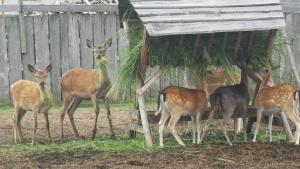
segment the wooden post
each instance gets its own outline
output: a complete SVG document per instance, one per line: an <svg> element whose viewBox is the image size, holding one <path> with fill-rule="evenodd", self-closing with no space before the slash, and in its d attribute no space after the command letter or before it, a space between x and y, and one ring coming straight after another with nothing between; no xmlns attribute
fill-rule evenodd
<svg viewBox="0 0 300 169"><path fill-rule="evenodd" d="M141 52L140 72L139 76L137 80L137 92L144 84L145 74L147 66L148 54L149 42L149 38L147 33L145 29L144 32L144 40ZM142 95L137 94L137 98L141 119L142 124L145 138L147 145L147 146L151 147L152 145L152 139L150 131L149 124L146 111L145 108L144 100L144 96Z"/></svg>
<svg viewBox="0 0 300 169"><path fill-rule="evenodd" d="M276 35L277 30L270 30L267 38L267 41L265 49L265 63L268 63L270 59L272 52L273 45L273 41Z"/></svg>

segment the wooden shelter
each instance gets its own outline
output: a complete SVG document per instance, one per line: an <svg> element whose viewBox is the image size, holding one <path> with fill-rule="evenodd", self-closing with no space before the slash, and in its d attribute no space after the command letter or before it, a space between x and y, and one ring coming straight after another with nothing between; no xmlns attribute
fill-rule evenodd
<svg viewBox="0 0 300 169"><path fill-rule="evenodd" d="M264 55L267 62L271 54L273 41L277 30L285 27L285 20L279 0L249 0L247 1L235 0L153 0L129 0L138 17L144 26L143 44L141 52L141 65L138 80L137 91L136 89L139 110L144 133L147 145L151 146L152 142L147 115L145 109L143 93L160 77L164 70L160 70L149 78L149 80L144 80L147 67L147 63L149 43L149 37L168 36L196 35L195 44L193 53L196 53L202 34L209 34L209 44L211 44L214 38L214 34L224 32L224 42L226 43L228 32L237 32L237 37L235 43L231 45L234 46L235 52L238 56L238 49L240 45L242 33L247 32L249 36L247 36L248 49L251 48L253 37L253 32L264 30L269 32L265 44L265 50Z"/></svg>

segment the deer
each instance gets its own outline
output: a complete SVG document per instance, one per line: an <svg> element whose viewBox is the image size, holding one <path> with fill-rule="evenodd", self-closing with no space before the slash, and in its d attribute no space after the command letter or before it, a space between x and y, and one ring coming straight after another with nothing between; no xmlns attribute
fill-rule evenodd
<svg viewBox="0 0 300 169"><path fill-rule="evenodd" d="M241 80L239 84L224 86L218 87L210 96L211 111L210 111L208 119L201 130L202 130L202 134L200 140L202 142L205 132L209 126L214 117L214 114L218 114L222 116L223 120L219 124L222 130L228 144L231 146L233 146L227 133L227 126L230 120L234 114L238 113L242 115L243 121L243 128L246 129L246 114L248 110L249 95L248 91L247 68L247 62L243 61L241 69ZM247 134L245 131L244 136L244 141L247 142ZM236 140L237 129L235 125L235 131L234 140ZM236 125L237 118L234 118L235 123Z"/></svg>
<svg viewBox="0 0 300 169"><path fill-rule="evenodd" d="M16 143L20 142L21 144L23 141L23 136L21 124L22 119L28 110L29 111L33 112L33 119L34 117L33 128L32 145L35 145L35 140L37 128L37 115L43 113L46 124L46 128L48 133L48 140L50 144L52 141L49 128L48 112L53 104L53 97L51 91L47 86L47 79L48 75L52 69L52 65L50 63L44 70L36 68L28 63L28 69L37 80L39 80L39 84L29 80L19 80L13 83L10 87L11 94L14 110L14 126L13 124L14 132L14 142Z"/></svg>
<svg viewBox="0 0 300 169"><path fill-rule="evenodd" d="M197 130L197 144L200 144L200 122L203 114L207 107L208 102L207 101L206 94L203 90L199 89L191 89L180 87L170 86L159 92L157 103L158 102L157 110L154 115L161 113L161 117L159 123L159 141L160 147L164 147L163 140L163 132L166 121L170 118L168 125L169 129L179 145L186 146L178 135L175 127L181 116L190 116L192 120L193 138L193 143L196 144L196 128Z"/></svg>
<svg viewBox="0 0 300 169"><path fill-rule="evenodd" d="M300 129L300 119L297 112L298 106L295 102L297 92L299 96L299 90L292 85L288 84L281 84L270 87L267 84L270 79L271 74L269 70L261 67L258 73L261 77L261 82L254 102L254 106L257 110L257 114L256 125L254 135L252 142L256 142L256 138L258 133L263 111L270 111L274 109L279 108L281 117L283 118L287 117L289 119L295 124L296 128L294 139L295 145L299 145ZM270 132L269 136L271 141L272 122L273 115L269 116L269 128Z"/></svg>
<svg viewBox="0 0 300 169"><path fill-rule="evenodd" d="M100 109L99 108L99 103L103 100L107 113L107 118L108 118L111 135L112 139L115 136L112 125L111 114L109 102L106 95L111 87L111 83L110 78L107 72L106 66L107 62L105 59L106 50L110 47L112 43L112 39L108 39L103 45L95 46L93 42L87 39L87 47L93 50L95 59L98 64L96 69L80 68L75 68L68 71L63 74L60 83L62 91L63 98L63 102L60 113L60 124L61 132L60 137L61 143L63 140L63 123L66 111L68 115L74 132L77 138L79 138L79 134L74 121L74 114L76 110L80 104L84 99L90 99L92 103L94 108L95 116L94 127L92 133L92 139L94 139L96 135L97 129L97 122Z"/></svg>

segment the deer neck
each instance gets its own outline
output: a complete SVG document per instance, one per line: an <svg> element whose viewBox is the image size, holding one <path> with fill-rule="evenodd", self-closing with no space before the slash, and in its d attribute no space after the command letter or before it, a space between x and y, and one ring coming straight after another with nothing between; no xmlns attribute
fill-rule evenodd
<svg viewBox="0 0 300 169"><path fill-rule="evenodd" d="M101 64L97 66L99 67L98 68L100 79L102 82L106 81L110 80L109 79L106 66L107 65Z"/></svg>
<svg viewBox="0 0 300 169"><path fill-rule="evenodd" d="M241 72L241 79L240 84L245 84L243 85L248 86L248 82L247 73L246 69L242 69Z"/></svg>
<svg viewBox="0 0 300 169"><path fill-rule="evenodd" d="M42 80L39 84L39 88L42 95L41 98L42 98L42 102L47 105L48 105L52 104L52 100L50 99L52 99L49 93L48 92L47 88L47 84L46 82L42 82Z"/></svg>

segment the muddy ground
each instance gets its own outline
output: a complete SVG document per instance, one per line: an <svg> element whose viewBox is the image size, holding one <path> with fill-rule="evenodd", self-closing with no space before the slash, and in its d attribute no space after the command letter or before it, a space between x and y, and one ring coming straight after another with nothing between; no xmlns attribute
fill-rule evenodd
<svg viewBox="0 0 300 169"><path fill-rule="evenodd" d="M0 153L0 168L6 169L11 168L72 168L79 169L91 168L95 169L118 168L186 168L276 168L300 168L300 147L288 144L255 144L249 143L247 144L236 144L231 147L225 144L206 146L197 146L186 148L174 148L162 149L158 152L145 152L111 153L107 152L53 153L17 156L13 157ZM75 115L77 125L80 135L86 137L90 136L93 124L94 116L91 109L81 108ZM124 108L112 107L114 128L117 134L123 134L127 132L127 125L129 120L128 109ZM0 119L0 144L8 144L13 142L12 114L2 115ZM58 141L59 135L59 114L57 109L50 113L50 118L51 132L54 140ZM23 128L26 141L30 142L32 127L32 117L30 113L23 118ZM101 111L99 118L98 135L109 134L109 129L105 113ZM47 139L42 116L39 116L39 128L37 134L37 140L44 143ZM68 141L74 139L74 135L67 116L64 125L65 131L65 135Z"/></svg>

